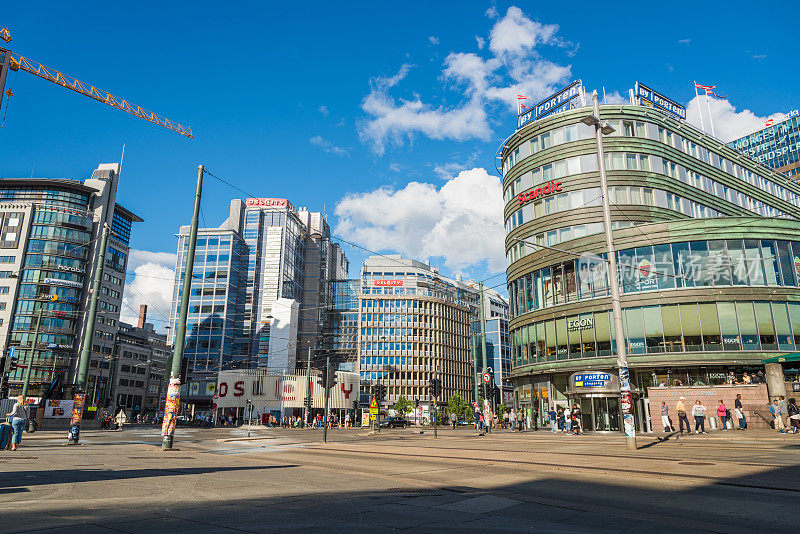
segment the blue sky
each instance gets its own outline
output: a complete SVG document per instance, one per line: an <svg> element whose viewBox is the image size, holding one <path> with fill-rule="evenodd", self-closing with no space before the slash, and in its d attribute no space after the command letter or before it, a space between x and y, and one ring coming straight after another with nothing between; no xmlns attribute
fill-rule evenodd
<svg viewBox="0 0 800 534"><path fill-rule="evenodd" d="M581 78L586 86L624 95L637 79L684 104L693 97L692 80L716 85L727 100L713 103L720 135L746 133L768 115L798 108L797 3L770 10L753 9L753 3L672 3L647 7L642 2L614 3L612 8L591 12L599 4L577 3L565 9L561 3L380 3L340 4L305 2L293 5L244 1L222 10L218 2L82 3L80 9L58 2L6 2L1 25L9 28L14 39L7 47L193 128L192 141L24 73L11 73L6 85L15 90L0 137L0 175L85 178L98 163L117 161L126 143L123 179L117 200L146 220L134 229L133 248L151 253L174 253L176 228L188 222L198 163L258 196L287 198L296 205L327 212L335 233L383 252L400 251L419 257L427 256L446 273L485 278L502 270L502 210L494 165L494 151L515 126L513 95L522 90L537 98L573 79ZM214 227L224 219L229 199L242 195L213 180L207 180L203 210L205 224ZM166 313L169 309L159 295L170 284L142 270L138 288ZM169 255L140 253L130 267L162 263L161 278L169 278ZM346 246L355 277L364 253ZM138 295L128 295L130 305L140 303Z"/></svg>

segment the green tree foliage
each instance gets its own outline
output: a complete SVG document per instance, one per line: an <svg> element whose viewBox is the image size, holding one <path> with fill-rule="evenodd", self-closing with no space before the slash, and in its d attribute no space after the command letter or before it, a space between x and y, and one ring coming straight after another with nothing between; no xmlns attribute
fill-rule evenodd
<svg viewBox="0 0 800 534"><path fill-rule="evenodd" d="M460 418L465 417L472 412L469 405L458 393L454 393L450 398L448 402L448 409L449 413L454 413Z"/></svg>
<svg viewBox="0 0 800 534"><path fill-rule="evenodd" d="M394 406L394 409L397 414L401 416L405 416L410 413L414 412L414 407L405 397L401 395Z"/></svg>

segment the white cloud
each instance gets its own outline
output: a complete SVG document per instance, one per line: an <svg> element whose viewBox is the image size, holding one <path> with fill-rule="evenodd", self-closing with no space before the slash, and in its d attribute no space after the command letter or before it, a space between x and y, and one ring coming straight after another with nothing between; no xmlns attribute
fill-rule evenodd
<svg viewBox="0 0 800 534"><path fill-rule="evenodd" d="M338 156L349 156L349 150L345 148L336 146L334 144L320 136L315 136L309 139L310 144L320 147L327 153L334 154Z"/></svg>
<svg viewBox="0 0 800 534"><path fill-rule="evenodd" d="M347 195L337 205L335 211L339 221L336 233L374 250L394 250L415 259L442 257L447 267L455 270L486 263L491 270L497 271L505 268L502 190L500 178L490 175L483 167L462 171L439 188L429 183L411 182L401 189L382 187L374 191Z"/></svg>
<svg viewBox="0 0 800 534"><path fill-rule="evenodd" d="M691 43L692 39L688 38L686 38L678 40L678 43L681 44L687 45Z"/></svg>
<svg viewBox="0 0 800 534"><path fill-rule="evenodd" d="M319 112L325 116L328 116L329 114L329 110L326 105L321 105L318 109Z"/></svg>
<svg viewBox="0 0 800 534"><path fill-rule="evenodd" d="M708 106L706 102L706 95L693 97L687 105L687 122L698 128L702 128L700 117L700 110L702 108L702 119L706 133L711 133L711 124L709 120L709 108L713 122L715 136L723 142L728 142L764 128L766 120L771 119L778 121L783 119L787 116L782 113L775 113L765 117L757 115L748 109L737 111L728 99L720 99L708 96Z"/></svg>
<svg viewBox="0 0 800 534"><path fill-rule="evenodd" d="M629 104L630 100L628 96L621 95L618 91L613 91L615 92L607 93L605 96L603 103L608 104Z"/></svg>
<svg viewBox="0 0 800 534"><path fill-rule="evenodd" d="M431 36L427 38L432 45L438 45L440 41L439 40L438 38L434 36Z"/></svg>
<svg viewBox="0 0 800 534"><path fill-rule="evenodd" d="M123 297L124 304L121 309L120 320L132 324L137 324L139 307L142 303L148 306L148 322L153 322L159 330L166 324L170 312L175 274L174 268L176 257L174 253L156 252L134 249L129 253L128 269L134 272L133 279L126 281Z"/></svg>
<svg viewBox="0 0 800 534"><path fill-rule="evenodd" d="M765 54L754 54L750 57L753 59L758 60L762 60L767 58L767 55Z"/></svg>
<svg viewBox="0 0 800 534"><path fill-rule="evenodd" d="M479 50L481 50L484 48L485 44L485 39L481 37L476 35L475 37L477 45Z"/></svg>
<svg viewBox="0 0 800 534"><path fill-rule="evenodd" d="M558 26L544 24L531 20L519 8L511 6L502 18L498 18L491 30L488 42L489 55L481 55L471 52L452 52L445 58L441 77L449 90L464 96L458 104L447 106L424 102L419 95L403 99L391 96L391 89L399 84L407 75L411 66L405 63L395 75L388 77L377 77L371 80L371 92L362 100L362 110L369 116L359 123L359 134L362 142L369 144L375 153L380 155L385 152L387 144L402 145L407 141L413 142L415 135L423 135L433 139L447 139L461 141L471 139L489 140L492 133L488 118L490 109L498 104L507 106L508 111L516 111L516 95L521 94L537 99L544 97L569 80L572 69L567 65L559 65L541 57L537 49L543 45L570 47L574 46L557 37ZM482 49L487 41L476 36L477 48ZM496 11L491 7L487 15L495 19Z"/></svg>
<svg viewBox="0 0 800 534"><path fill-rule="evenodd" d="M399 163L395 162L394 162L389 165L389 169L393 171L394 172L399 173L401 170L401 166Z"/></svg>

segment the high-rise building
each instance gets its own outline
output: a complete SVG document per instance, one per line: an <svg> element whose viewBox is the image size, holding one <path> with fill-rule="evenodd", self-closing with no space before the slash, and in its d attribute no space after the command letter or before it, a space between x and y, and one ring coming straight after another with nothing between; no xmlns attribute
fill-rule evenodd
<svg viewBox="0 0 800 534"><path fill-rule="evenodd" d="M336 363L337 369L341 371L355 372L357 367L358 339L361 281L357 280L332 280L329 284L329 301L324 310L323 330L321 335L320 354L319 360L324 356L330 356L332 362Z"/></svg>
<svg viewBox="0 0 800 534"><path fill-rule="evenodd" d="M21 392L26 376L28 363L32 361L28 395L36 396L57 376L63 376L68 387L74 381L84 332L87 326L84 320L89 299L92 274L97 261L103 224L108 224L111 229L104 263L92 351L92 360L108 358L112 353L122 299L132 224L143 220L116 202L120 171L119 164L102 164L84 181L65 179L0 179L0 263L2 267L0 289L0 334L3 340L3 377L10 396ZM95 387L90 378L88 391ZM36 322L41 311L41 322Z"/></svg>
<svg viewBox="0 0 800 534"><path fill-rule="evenodd" d="M749 157L755 161L783 173L787 176L794 176L800 173L800 115L796 110L788 114L785 120L778 122L769 122L763 129L747 135L728 143L728 146Z"/></svg>
<svg viewBox="0 0 800 534"><path fill-rule="evenodd" d="M442 380L442 394L438 400L445 403L454 392L466 399L472 399L473 352L471 348L470 322L477 318L478 292L467 284L443 276L428 264L403 258L399 255L371 256L366 259L361 271L361 301L358 361L362 391L369 395L371 386L381 384L387 387L387 398L382 402L390 407L401 396L428 409L428 384L430 379L438 377Z"/></svg>
<svg viewBox="0 0 800 534"><path fill-rule="evenodd" d="M600 109L611 215L621 289L625 338L637 429L645 431L658 426L649 420L669 388L715 386L713 397L733 401L732 389L719 388L735 380L753 386L735 391L751 396L750 404L767 403L767 388L760 389L750 376L765 377L771 396L784 389L780 364L769 363L800 349L800 185L721 143L667 112L642 105L601 105ZM600 431L621 431L620 393L611 307L595 128L587 125L592 108L580 107L547 115L522 126L509 137L502 150L512 354L516 400L530 413L580 404L584 429Z"/></svg>
<svg viewBox="0 0 800 534"><path fill-rule="evenodd" d="M290 372L305 363L305 352L300 356L299 347L317 346L324 322L324 314L331 278L347 278L347 260L340 248L330 240L330 230L322 215L302 208L298 210L287 199L251 198L244 201L237 199L231 201L228 219L217 228L199 228L187 323L187 340L184 356L189 359L190 380L213 377L220 370L236 368L258 368ZM188 248L189 226L183 226L178 235L178 256L170 322L173 326L178 318L184 266ZM210 394L200 394L197 402L209 402ZM176 330L172 328L169 341L173 341Z"/></svg>
<svg viewBox="0 0 800 534"><path fill-rule="evenodd" d="M487 362L487 367L491 369L492 385L498 389L494 399L495 403L505 402L509 407L513 402L513 383L511 379L512 362L511 357L511 346L507 318L500 316L496 316L485 319L485 327ZM480 374L482 367L482 352L481 327L480 321L472 321L472 327L474 360L478 362L476 375ZM479 376L475 376L478 381L479 394L482 394L482 386ZM491 398L490 394L486 397Z"/></svg>

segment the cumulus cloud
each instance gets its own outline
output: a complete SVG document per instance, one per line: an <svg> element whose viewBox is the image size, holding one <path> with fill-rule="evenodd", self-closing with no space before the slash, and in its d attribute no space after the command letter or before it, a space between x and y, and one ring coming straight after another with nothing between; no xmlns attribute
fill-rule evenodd
<svg viewBox="0 0 800 534"><path fill-rule="evenodd" d="M417 94L409 98L395 98L391 90L406 78L412 66L405 63L393 76L372 78L371 89L362 102L362 109L368 116L359 123L359 137L378 155L384 154L388 144L401 145L420 134L433 139L446 139L460 141L471 139L488 140L493 132L489 123L489 112L498 106L505 106L510 111L516 111L516 94L523 94L534 99L542 98L551 93L571 78L571 68L567 65L560 65L543 58L538 51L541 46L574 47L557 35L558 25L543 24L528 17L519 8L511 6L502 18L491 8L487 15L497 19L490 31L488 41L476 35L476 40L479 50L487 45L488 53L452 52L445 57L441 76L445 89L463 96L456 105L438 105L426 102Z"/></svg>
<svg viewBox="0 0 800 534"><path fill-rule="evenodd" d="M147 251L143 250L132 249L129 254L128 269L134 273L133 278L126 281L123 297L124 304L121 309L120 320L127 323L136 324L138 320L138 311L141 304L148 305L148 322L152 322L160 330L168 321L171 305L175 273L174 268L176 260L176 255L172 253Z"/></svg>
<svg viewBox="0 0 800 534"><path fill-rule="evenodd" d="M484 48L485 44L485 40L483 37L479 36L476 35L475 37L477 45L479 50L481 50Z"/></svg>
<svg viewBox="0 0 800 534"><path fill-rule="evenodd" d="M735 106L726 98L720 99L708 96L708 106L706 102L706 95L693 97L687 105L687 122L698 128L705 128L706 132L711 133L711 123L709 119L709 108L716 137L726 143L759 130L765 127L765 123L769 118L779 122L787 117L784 113L775 113L768 116L760 116L747 109L737 111ZM701 121L701 109L702 111L702 124Z"/></svg>
<svg viewBox="0 0 800 534"><path fill-rule="evenodd" d="M627 95L623 96L618 91L614 91L606 94L604 98L603 103L608 104L630 104L630 100Z"/></svg>
<svg viewBox="0 0 800 534"><path fill-rule="evenodd" d="M311 145L317 146L323 149L326 153L330 153L339 156L349 156L349 150L345 148L337 146L332 143L321 136L313 136L309 141Z"/></svg>
<svg viewBox="0 0 800 534"><path fill-rule="evenodd" d="M500 178L491 175L482 167L461 172L438 188L431 183L411 182L399 190L385 186L373 191L347 195L337 205L335 211L339 222L335 232L374 250L393 250L418 260L442 256L447 267L456 270L485 263L493 272L505 268L502 189Z"/></svg>

